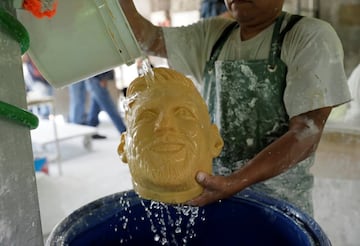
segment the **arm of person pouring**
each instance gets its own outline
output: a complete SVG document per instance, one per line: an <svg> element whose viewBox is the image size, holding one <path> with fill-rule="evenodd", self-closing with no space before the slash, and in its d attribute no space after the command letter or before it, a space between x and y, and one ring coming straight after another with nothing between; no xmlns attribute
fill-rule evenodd
<svg viewBox="0 0 360 246"><path fill-rule="evenodd" d="M331 107L325 107L302 114L294 117L290 120L289 129L285 134L261 151L242 168L227 176L213 176L202 172L198 172L196 179L198 183L204 187L204 192L196 198L188 202L189 205L198 206L202 206L231 196L251 185L274 177L284 172L306 158L310 155L315 152L321 137L325 123L331 111Z"/></svg>
<svg viewBox="0 0 360 246"><path fill-rule="evenodd" d="M123 11L138 42L142 50L148 55L153 55L167 58L167 55L163 33L161 27L154 25L148 20L141 15L140 15L135 6L132 0L119 0L119 3Z"/></svg>

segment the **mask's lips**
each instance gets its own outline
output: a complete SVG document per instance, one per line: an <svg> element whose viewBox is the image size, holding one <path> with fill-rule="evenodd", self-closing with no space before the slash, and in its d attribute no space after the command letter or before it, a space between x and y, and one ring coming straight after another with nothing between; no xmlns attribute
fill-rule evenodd
<svg viewBox="0 0 360 246"><path fill-rule="evenodd" d="M155 143L151 146L151 150L155 152L162 153L175 153L180 151L184 148L184 144L175 142L161 142L163 141Z"/></svg>

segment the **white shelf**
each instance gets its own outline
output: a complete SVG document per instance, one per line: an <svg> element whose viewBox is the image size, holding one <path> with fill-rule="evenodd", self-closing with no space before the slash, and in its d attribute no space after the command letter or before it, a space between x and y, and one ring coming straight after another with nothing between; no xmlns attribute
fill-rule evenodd
<svg viewBox="0 0 360 246"><path fill-rule="evenodd" d="M61 141L77 137L90 137L97 132L95 127L85 126L76 124L66 123L56 123L57 139L54 133L54 121L41 119L39 122L39 126L35 129L31 131L31 136L33 144L44 145L54 143L57 141Z"/></svg>

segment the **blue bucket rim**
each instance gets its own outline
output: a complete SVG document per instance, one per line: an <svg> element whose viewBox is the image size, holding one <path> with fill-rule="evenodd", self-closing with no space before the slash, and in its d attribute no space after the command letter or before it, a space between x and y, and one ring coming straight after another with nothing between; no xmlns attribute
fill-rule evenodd
<svg viewBox="0 0 360 246"><path fill-rule="evenodd" d="M132 189L101 197L75 210L69 215L62 220L54 227L46 241L46 246L55 246L62 240L66 238L70 240L76 236L72 231L84 231L90 226L92 221L102 222L113 216L118 210L114 209L113 210L105 209L109 206L115 207L121 209L123 204L118 201L121 199L125 199L131 205L129 206L138 205L144 200ZM329 239L318 223L311 217L293 205L283 200L271 197L265 194L248 189L246 189L236 195L218 202L233 202L237 203L240 201L255 206L265 208L269 208L275 212L290 219L306 231L314 242L314 246L331 246L331 243ZM84 214L90 215L88 221L88 227L84 229L84 226L80 219L84 217ZM57 235L63 235L60 237Z"/></svg>

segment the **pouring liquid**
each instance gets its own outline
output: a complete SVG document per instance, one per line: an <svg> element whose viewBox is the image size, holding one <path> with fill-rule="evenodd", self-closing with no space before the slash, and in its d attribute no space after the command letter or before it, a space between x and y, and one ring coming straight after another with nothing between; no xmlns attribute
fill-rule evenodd
<svg viewBox="0 0 360 246"><path fill-rule="evenodd" d="M149 88L149 86L154 80L154 73L149 60L147 57L144 57L142 60L142 68L144 75L142 76L144 76L147 83L147 87Z"/></svg>

